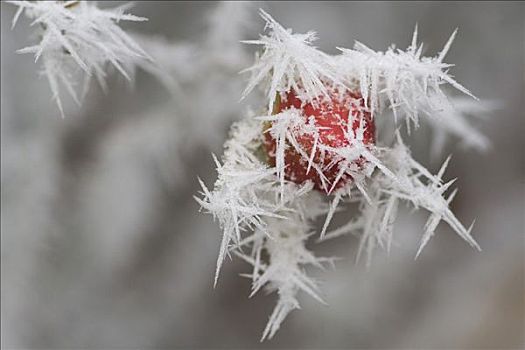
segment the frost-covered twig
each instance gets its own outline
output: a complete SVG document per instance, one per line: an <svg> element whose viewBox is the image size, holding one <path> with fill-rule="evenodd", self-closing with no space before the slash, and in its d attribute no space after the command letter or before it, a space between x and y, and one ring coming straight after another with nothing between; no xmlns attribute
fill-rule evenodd
<svg viewBox="0 0 525 350"><path fill-rule="evenodd" d="M13 19L13 27L23 11L32 21L31 26L37 25L40 40L38 44L18 50L19 53L33 53L36 61L41 60L44 74L48 80L55 100L63 117L64 112L60 94L61 86L67 90L76 103L80 103L81 98L77 92L77 81L84 79L83 96L87 90L91 77L95 76L101 86L105 89L106 65L110 64L129 80L130 76L124 67L136 58L149 59L149 57L131 37L117 25L121 21L129 21L140 22L148 19L125 13L129 6L125 5L112 9L100 9L94 2L80 1L8 1L19 7Z"/></svg>
<svg viewBox="0 0 525 350"><path fill-rule="evenodd" d="M438 174L433 175L420 164L411 157L408 147L403 142L398 132L397 140L390 152L384 154L382 161L397 176L393 178L389 177L380 172L376 172L369 181L370 185L367 190L370 201L361 203L360 216L357 223L354 218L347 225L326 234L326 239L337 237L345 233L352 233L360 236L360 241L357 259L361 257L363 251L367 251L367 265L370 265L373 250L377 245L389 251L392 243L393 224L397 215L398 204L403 201L417 209L422 208L430 212L430 216L425 227L425 231L416 254L416 258L433 235L438 224L443 220L462 238L472 246L479 250L479 246L470 234L472 227L466 229L448 207L456 193L455 189L448 197L444 195L450 188L454 180L445 183L441 180L450 158L444 162Z"/></svg>
<svg viewBox="0 0 525 350"><path fill-rule="evenodd" d="M261 15L266 22L266 28L270 28L270 36L261 36L259 40L249 40L243 42L250 44L263 45L265 49L254 65L243 72L252 72L252 77L244 92L243 97L247 95L260 83L269 79L267 88L268 108L271 109L275 101L276 93L292 89L303 92L309 100L313 100L322 95L326 96L328 92L322 80L328 80L336 84L342 84L336 73L335 68L331 63L332 58L311 45L316 39L316 33L312 31L305 34L293 34L292 31L284 28L265 12L261 9Z"/></svg>
<svg viewBox="0 0 525 350"><path fill-rule="evenodd" d="M244 41L250 44L263 45L263 52L254 65L244 71L252 72L252 76L243 95L246 96L256 86L264 82L264 88L267 93L270 110L275 100L276 93L288 91L292 89L307 100L315 100L320 96L327 95L327 84L337 87L341 90L359 90L372 114L381 113L387 105L397 118L400 110L402 116L407 116L407 122L414 122L417 127L419 112L431 115L436 111L451 107L442 89L442 85L447 83L463 93L473 97L469 91L453 79L447 70L453 65L442 62L456 35L455 30L440 53L435 57L422 57L422 45L417 44L417 26L414 32L411 45L405 51L391 47L386 52L377 52L357 41L353 49L339 48L341 55L329 56L312 46L316 38L315 31L304 34L297 34L285 29L265 12L260 12L269 30L269 36L263 36L258 40Z"/></svg>
<svg viewBox="0 0 525 350"><path fill-rule="evenodd" d="M447 165L448 159L437 175L433 175L411 157L409 151L398 134L397 144L388 152L381 152L380 163L392 172L377 170L361 184L368 187L360 195L349 188L340 189L335 196L335 205L327 206L318 192L312 190L311 182L298 186L292 182L280 179L277 169L268 167L264 162L261 154L263 122L247 118L233 126L223 159L222 165L216 158L219 177L212 192L201 182L203 199L195 197L203 208L216 217L224 232L217 264L215 283L225 257L232 251L254 266L252 276L254 293L267 283L270 289L279 291L280 298L262 338L273 336L287 313L297 307L296 293L301 289L319 300L316 290L293 284L298 266L305 263L303 254L309 258L308 263L316 265L313 253L306 250L303 243L309 235L313 220L321 215L327 215L325 229L340 197L348 194L361 202L361 216L345 226L327 233L323 240L334 238L345 233L352 233L361 237L357 258L366 250L368 266L374 249L377 245L389 250L392 242L392 232L399 202L404 201L411 204L416 208L423 208L431 213L417 255L427 243L441 220L447 222L462 238L478 249L479 247L470 234L471 228L466 229L450 210L448 206L456 191L446 198L444 194L454 181L443 184L441 178ZM261 258L263 250L270 256L269 261L262 263ZM252 252L248 255L242 250L243 246ZM300 281L308 276L302 275ZM284 200L280 199L284 192Z"/></svg>
<svg viewBox="0 0 525 350"><path fill-rule="evenodd" d="M285 196L281 197L280 186L276 178L276 169L267 167L259 157L261 142L261 123L253 119L246 119L233 125L230 140L227 142L222 164L216 159L219 177L212 192L201 181L203 198L196 198L203 208L216 217L224 232L217 264L215 284L224 258L232 251L253 266L252 279L252 295L265 286L271 291L277 291L280 298L265 330L262 339L273 336L288 313L299 306L296 295L301 289L321 302L315 282L304 273L303 266L312 265L319 267L333 259L318 258L305 248L304 244L311 232L312 220L326 212L326 207L320 199L318 193L312 191L312 183L306 183L302 187L290 182L285 182ZM270 262L262 263L263 252L270 256ZM246 247L250 253L243 252Z"/></svg>
<svg viewBox="0 0 525 350"><path fill-rule="evenodd" d="M342 55L337 58L340 74L351 79L358 79L361 93L365 100L371 99L369 103L372 113L381 112L385 105L390 107L397 119L399 111L417 126L419 113L423 112L432 117L432 112L450 106L441 86L447 83L463 93L473 97L469 91L453 79L447 70L453 65L442 63L456 35L456 30L451 36L440 53L435 57L422 57L422 43L418 47L417 38L417 27L415 28L411 45L405 51L391 47L386 52L376 52L358 41L352 49L340 48Z"/></svg>
<svg viewBox="0 0 525 350"><path fill-rule="evenodd" d="M249 43L263 45L263 52L249 70L253 74L243 96L261 83L267 97L266 109L257 116L250 114L243 120L235 124L226 144L222 163L216 160L219 176L212 191L201 182L202 192L197 201L218 220L224 234L217 263L215 283L225 255L233 253L252 265L252 295L264 286L279 293L279 299L262 336L263 340L273 336L288 313L298 307L297 293L301 290L322 302L315 283L304 271L303 265L322 266L321 262L332 260L317 257L305 248L304 243L313 230L313 220L321 215L326 217L317 242L351 233L360 237L357 260L366 252L368 266L375 248L379 246L389 251L393 240L393 227L401 201L430 213L416 256L420 254L441 221L445 222L463 239L475 248L481 249L470 234L472 226L466 229L448 207L457 191L448 192L454 181L442 182L448 158L436 175L432 174L412 157L399 132L390 129L395 141L375 140L375 121L389 109L398 117L418 127L418 113L424 112L430 122L443 131L463 136L466 141L481 146L484 139L464 121L462 112L455 112L442 87L446 82L465 94L472 95L451 77L447 70L451 66L442 62L453 40L455 32L437 57L421 58L421 46L417 47L417 27L410 47L405 51L390 49L384 53L375 52L358 42L353 50L341 49L343 53L336 56L326 55L312 46L314 33L295 34L285 29L262 10L261 15L266 22L269 34ZM340 228L328 231L331 219L337 210L342 210L346 201L359 202L359 215Z"/></svg>

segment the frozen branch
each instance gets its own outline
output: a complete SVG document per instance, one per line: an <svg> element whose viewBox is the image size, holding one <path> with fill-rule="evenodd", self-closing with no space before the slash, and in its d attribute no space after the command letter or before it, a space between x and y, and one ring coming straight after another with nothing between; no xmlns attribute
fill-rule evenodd
<svg viewBox="0 0 525 350"><path fill-rule="evenodd" d="M80 77L84 79L83 96L87 90L91 77L95 76L101 86L105 88L106 67L109 63L124 76L130 80L129 74L124 67L138 58L146 59L150 58L129 35L118 26L119 21L127 21L140 22L148 19L125 13L129 5L122 6L112 9L99 9L95 3L86 1L8 1L19 7L17 12L13 19L13 27L17 22L22 11L32 20L31 26L38 26L37 31L40 35L40 40L38 44L20 49L17 53L33 53L36 61L41 60L44 74L48 79L54 99L63 117L64 115L63 105L60 95L61 86L66 89L76 103L80 103L81 98L78 96L76 84Z"/></svg>

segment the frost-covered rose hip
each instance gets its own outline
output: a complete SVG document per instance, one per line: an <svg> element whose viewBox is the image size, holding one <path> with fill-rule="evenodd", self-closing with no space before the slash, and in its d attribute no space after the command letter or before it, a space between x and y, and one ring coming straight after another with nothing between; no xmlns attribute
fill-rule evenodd
<svg viewBox="0 0 525 350"><path fill-rule="evenodd" d="M274 106L273 115L295 107L306 122L314 126L318 137L316 145L314 133L298 130L293 130L294 136L303 151L303 155L288 143L284 155L285 170L284 175L286 179L300 184L308 180L312 180L316 189L327 192L332 188L338 188L353 180L351 176L345 173L338 179L341 164L346 160L330 150L347 147L351 147L356 142L355 137L361 126L363 135L361 142L366 145L373 145L375 141L375 125L369 109L365 107L364 99L359 93L347 91L341 94L336 91L330 92L330 98L320 97L315 105L309 102L304 103L293 90L282 95L278 95ZM275 167L277 142L269 132L265 132L264 146L268 155L270 165ZM317 165L326 179L324 187L319 172L308 166L314 146L313 163ZM352 162L358 170L367 161L361 157ZM272 126L268 123L266 130ZM308 160L304 155L308 154Z"/></svg>

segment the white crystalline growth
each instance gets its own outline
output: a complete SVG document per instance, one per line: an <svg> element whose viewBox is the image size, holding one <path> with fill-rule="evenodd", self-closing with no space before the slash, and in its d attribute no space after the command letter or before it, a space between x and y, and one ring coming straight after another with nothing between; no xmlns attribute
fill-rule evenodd
<svg viewBox="0 0 525 350"><path fill-rule="evenodd" d="M233 253L252 265L253 272L244 276L252 278L252 296L263 287L270 291L277 291L279 299L261 339L273 336L288 313L299 306L296 296L299 291L303 291L322 302L317 285L304 271L305 266L311 265L322 268L325 263L332 264L334 258L319 258L305 248L305 242L312 233L312 221L317 217L326 213L327 208L319 193L312 190L312 183L307 182L301 186L287 181L284 185L284 195L281 195L281 187L276 175L276 169L268 167L261 159L261 139L263 123L251 118L234 124L229 140L226 144L222 164L216 159L219 176L212 192L201 181L202 191L202 198L196 197L202 208L213 215L218 221L223 230L223 238L217 263L215 283L225 257ZM270 256L269 261L263 261L263 254Z"/></svg>
<svg viewBox="0 0 525 350"><path fill-rule="evenodd" d="M252 280L252 295L264 287L269 291L277 291L279 299L260 340L273 337L288 313L300 306L296 295L301 290L324 304L317 285L306 273L305 267L312 265L321 268L326 263L333 264L335 258L318 258L304 246L310 235L315 234L313 221L323 214L326 218L320 240L331 239L346 233L354 233L360 237L359 256L366 250L369 265L374 248L378 246L389 250L392 240L392 233L399 203L404 202L429 211L430 215L417 254L428 243L440 221L446 221L456 233L474 247L479 248L467 229L462 225L448 207L455 193L445 198L445 193L453 182L442 183L441 178L446 167L447 160L437 175L433 175L413 159L398 133L397 143L390 149L375 150L377 166L372 163L369 174L360 179L358 191L354 191L352 183L335 192L331 205L327 205L320 191L314 191L312 182L306 182L300 185L280 178L277 169L265 164L261 138L265 122L251 117L234 124L230 137L226 144L222 163L216 159L219 176L213 190L209 190L201 180L201 197L196 199L204 210L212 214L218 221L223 231L223 237L217 262L215 284L225 257L234 254L253 266L253 271L245 276ZM342 198L360 203L360 215L344 226L323 235Z"/></svg>
<svg viewBox="0 0 525 350"><path fill-rule="evenodd" d="M338 76L335 68L332 63L332 57L316 49L312 44L316 39L316 33L312 31L305 34L294 34L291 30L283 27L264 11L260 10L262 18L266 21L266 26L270 31L268 36L262 35L259 40L244 41L244 43L264 46L263 52L253 65L242 72L250 72L252 76L242 96L248 95L259 83L266 83L266 87L269 111L275 102L276 93L292 89L303 94L307 100L313 100L322 95L328 96L328 92L325 86L325 82L330 81L334 86L342 83Z"/></svg>
<svg viewBox="0 0 525 350"><path fill-rule="evenodd" d="M332 239L350 233L360 237L360 241L356 261L366 252L367 258L366 264L370 265L373 251L378 246L388 251L391 247L393 227L397 214L398 204L403 201L417 209L424 209L430 213L416 256L417 257L433 235L437 226L441 221L445 221L457 234L475 248L480 250L479 246L470 233L472 224L468 229L464 227L450 209L449 205L457 191L453 190L448 196L445 195L455 180L443 184L442 179L450 158L446 159L438 173L434 175L411 157L409 149L403 142L399 133L396 133L397 139L389 151L382 154L381 162L394 173L395 177L386 176L383 172L376 172L370 177L366 200L361 200L359 218L350 220L348 224L327 233L321 240Z"/></svg>
<svg viewBox="0 0 525 350"><path fill-rule="evenodd" d="M481 249L470 234L472 227L466 228L448 207L457 191L449 189L454 181L442 182L448 158L437 174L433 175L412 157L399 132L392 130L394 141L377 140L376 144L365 144L363 117L356 130L350 120L361 113L355 110L358 100L353 98L345 102L351 111L344 135L346 141L337 147L326 144L320 138L321 127L313 117L308 117L299 109L274 110L273 105L292 89L301 101L317 106L334 92L359 91L368 110L376 122L393 112L396 120L405 119L408 127L412 123L417 127L419 113L425 114L430 125L443 135L453 134L462 137L465 143L482 148L489 142L466 121L465 115L483 111L470 102L458 103L459 109L455 111L441 86L446 83L466 94L471 94L450 76L447 69L451 66L441 62L450 47L454 34L437 57L429 58L421 57L421 46L417 47L417 27L410 47L405 51L390 49L384 53L375 52L358 42L353 50L341 49L342 54L335 56L326 55L313 47L314 33L295 34L285 29L262 10L261 15L267 24L268 34L248 43L262 45L263 50L252 67L246 69L252 74L244 96L261 84L267 96L266 114L256 116L252 113L232 127L221 164L216 158L218 178L212 191L201 181L202 191L198 201L203 209L215 216L223 231L223 238L217 262L215 284L225 257L235 255L253 266L252 272L244 275L252 280L252 295L262 288L277 292L279 298L260 340L273 337L288 313L299 306L297 295L301 290L322 303L317 283L306 274L308 265L322 268L325 263L333 263L334 258L318 258L304 246L310 235L320 231L318 243L350 232L360 238L357 260L366 253L368 266L376 246L390 251L394 224L400 203L430 212L416 257L432 237L439 222L444 221L463 239L475 248ZM316 171L325 191L316 191L311 180L298 184L286 176L286 152L294 152L308 171ZM349 211L349 222L338 229L327 230L336 210L343 210L346 202L358 202L360 211L354 218ZM275 166L271 166L265 145L265 133L275 141ZM333 183L323 174L334 165L338 171ZM323 227L318 231L313 223L321 215L326 218ZM336 184L344 175L352 180L337 188ZM305 135L313 140L311 145L298 140ZM332 160L327 164L317 160L325 157ZM358 158L362 166L355 165Z"/></svg>
<svg viewBox="0 0 525 350"><path fill-rule="evenodd" d="M359 89L364 99L369 103L372 113L381 112L385 105L389 107L397 118L399 113L417 126L419 113L423 113L431 117L435 111L451 107L449 102L442 88L443 84L449 84L456 89L465 94L474 97L467 89L453 79L447 70L453 65L444 63L443 60L449 49L456 35L456 30L451 36L440 53L435 57L421 57L423 44L417 45L417 26L411 44L407 50L395 49L393 45L386 52L377 52L369 48L360 42L356 42L353 49L338 48L343 53L336 57L339 73L349 79L357 79L359 83Z"/></svg>
<svg viewBox="0 0 525 350"><path fill-rule="evenodd" d="M146 18L125 13L129 6L125 5L114 9L101 9L93 2L79 1L8 1L19 7L13 19L14 27L23 11L32 21L30 26L37 26L40 39L38 44L18 50L19 53L31 53L35 55L35 61L42 60L42 72L48 79L53 96L63 117L64 113L60 92L61 88L65 88L75 101L79 104L81 98L77 94L77 80L84 79L83 94L86 90L93 75L104 89L108 63L112 65L123 75L129 79L129 73L123 68L130 62L138 58L147 59L147 55L131 37L118 26L119 21L146 21Z"/></svg>
<svg viewBox="0 0 525 350"><path fill-rule="evenodd" d="M341 93L345 90L359 91L373 115L380 114L386 109L390 109L396 119L405 117L408 127L411 122L418 127L419 115L423 114L431 118L441 111L454 109L443 89L444 85L448 85L469 96L475 98L470 91L457 82L448 71L454 65L443 62L458 31L453 33L440 52L434 57L422 57L422 44L418 44L418 36L417 25L413 35L411 44L406 50L396 49L393 45L384 52L376 52L360 42L356 42L353 49L339 48L341 55L328 55L311 45L316 39L316 33L312 31L305 34L293 33L290 29L286 29L265 12L261 10L261 16L266 22L267 35L262 35L259 40L250 40L244 42L262 46L262 53L256 59L255 63L243 71L250 72L251 76L243 96L248 95L258 84L262 86L267 95L269 111L273 105L277 93L286 92L293 89L302 100L315 102L319 98L328 94L327 85L337 88ZM469 128L460 128L469 133ZM477 145L481 142L477 136Z"/></svg>

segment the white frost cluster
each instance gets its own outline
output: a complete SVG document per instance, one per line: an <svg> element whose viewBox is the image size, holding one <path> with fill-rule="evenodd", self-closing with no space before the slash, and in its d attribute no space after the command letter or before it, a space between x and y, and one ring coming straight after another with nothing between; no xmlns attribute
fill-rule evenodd
<svg viewBox="0 0 525 350"><path fill-rule="evenodd" d="M19 7L13 19L13 27L23 12L32 20L31 25L38 27L37 32L40 39L38 44L18 50L19 53L31 53L35 55L35 61L42 60L42 72L47 78L55 100L63 117L64 113L60 92L61 88L65 88L74 100L79 104L81 99L77 91L76 81L84 79L82 95L86 92L92 77L96 78L101 86L105 88L105 78L107 74L107 64L111 65L129 80L129 74L124 67L139 59L148 61L149 57L141 48L128 34L119 27L119 21L146 21L146 18L125 13L129 6L125 5L112 9L101 9L97 7L96 3L88 1L8 1Z"/></svg>
<svg viewBox="0 0 525 350"><path fill-rule="evenodd" d="M198 144L213 147L222 143L222 128L241 116L244 109L243 105L231 101L237 101L244 87L242 80L234 79L240 70L249 64L251 56L240 40L250 32L255 31L253 18L255 10L253 3L224 1L215 4L206 15L205 29L190 40L172 40L163 35L153 35L122 30L119 26L120 21L143 21L147 19L128 14L129 4L112 9L98 8L96 2L84 1L9 1L19 7L13 19L13 27L23 13L32 20L40 39L38 44L18 51L21 52L34 52L36 59L42 62L42 72L47 78L61 113L64 117L62 90L66 89L77 103L82 102L93 75L105 91L105 78L113 66L125 76L133 86L137 70L142 70L153 76L170 94L161 104L157 103L151 112L156 114L163 110L166 115L176 116L176 124L188 130L174 139L182 153L192 152Z"/></svg>
<svg viewBox="0 0 525 350"><path fill-rule="evenodd" d="M230 137L226 143L222 163L216 159L219 176L213 191L209 191L201 180L204 199L196 198L200 205L216 217L224 231L217 264L215 283L218 279L220 268L226 256L233 253L249 263L253 266L253 272L247 276L253 280L252 295L264 286L270 291L277 291L280 299L263 334L263 338L272 337L285 317L291 310L299 307L296 295L300 289L322 302L315 282L305 274L303 267L307 265L322 267L325 262L332 262L333 259L316 257L303 246L312 232L312 220L326 212L326 207L319 192L312 191L312 183L305 183L302 187L287 181L281 196L281 187L276 178L276 170L267 166L258 154L261 146L262 124L253 118L248 118L233 124ZM263 254L269 254L271 264L263 261Z"/></svg>
<svg viewBox="0 0 525 350"><path fill-rule="evenodd" d="M396 120L404 118L408 126L418 126L419 114L423 114L441 135L453 134L462 138L467 145L485 149L489 142L466 121L465 114L476 114L485 110L461 99L448 100L443 87L447 84L469 96L470 92L452 78L443 60L455 36L455 32L437 57L421 57L421 46L417 46L417 27L410 47L405 51L390 48L385 52L376 52L359 43L352 49L341 49L341 55L329 56L312 46L316 33L294 34L261 10L261 15L266 22L267 35L246 43L262 45L263 49L253 66L247 69L252 75L243 97L260 84L267 98L265 112L247 115L246 119L234 124L221 161L216 158L218 178L212 191L201 181L202 191L200 198L196 198L204 210L212 214L223 228L223 238L217 263L216 282L225 257L232 255L240 257L254 267L253 271L245 276L252 280L252 295L262 288L279 293L279 300L263 333L262 340L273 337L288 313L299 307L297 293L303 291L322 302L317 285L306 273L306 267L311 265L322 268L326 263L333 263L333 258L318 258L304 246L310 235L318 234L319 242L352 232L360 238L358 258L365 253L368 265L376 246L389 250L392 242L393 225L401 202L419 209L425 209L429 214L416 256L428 242L440 222L444 221L462 238L475 248L480 249L470 233L472 226L466 228L448 207L456 192L450 188L454 181L443 182L442 178L449 159L445 161L437 174L432 174L413 158L399 131L391 131L395 136L391 144L378 140L375 145L365 144L363 137L364 126L344 132L349 145L338 147L330 147L319 142L319 129L311 118L307 120L294 108L275 113L272 109L277 98L293 90L302 101L314 105L329 94L330 89L360 93L375 121L392 113ZM291 150L299 154L308 171L317 171L327 195L314 189L311 181L298 184L285 179L285 154ZM359 214L337 229L328 230L332 216L348 202L359 202ZM314 155L318 151L334 159L329 166L338 166L337 179L331 184L323 175L326 165L315 162ZM276 141L275 167L268 165L263 141L265 131ZM310 154L295 138L302 134L309 134L315 141ZM313 222L320 216L325 216L324 226L317 232ZM353 179L340 188L334 186L343 175ZM356 166L356 159L367 160L362 167Z"/></svg>

